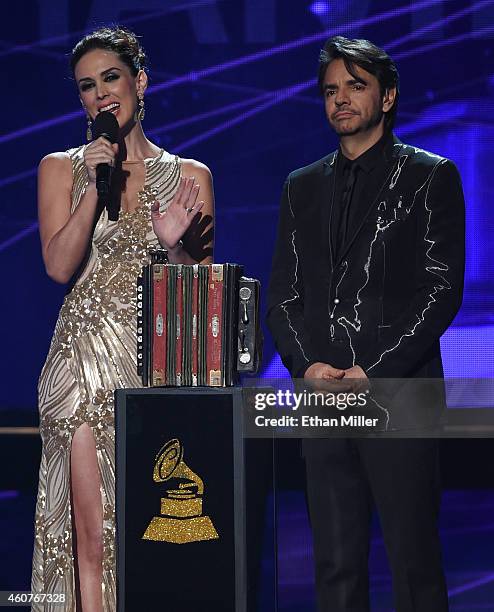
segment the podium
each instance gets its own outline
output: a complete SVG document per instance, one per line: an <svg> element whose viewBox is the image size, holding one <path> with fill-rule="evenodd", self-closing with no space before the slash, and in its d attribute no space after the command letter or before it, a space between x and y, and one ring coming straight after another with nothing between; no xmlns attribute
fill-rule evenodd
<svg viewBox="0 0 494 612"><path fill-rule="evenodd" d="M266 504L272 488L272 440L244 440L242 417L242 390L238 388L186 388L121 389L115 392L117 597L119 612L135 612L145 609L172 612L196 612L201 609L219 612L253 612L258 609L257 593L261 575L261 548L272 550L272 559L263 560L263 575L272 571L272 607L266 609L275 609L275 524L266 525Z"/></svg>

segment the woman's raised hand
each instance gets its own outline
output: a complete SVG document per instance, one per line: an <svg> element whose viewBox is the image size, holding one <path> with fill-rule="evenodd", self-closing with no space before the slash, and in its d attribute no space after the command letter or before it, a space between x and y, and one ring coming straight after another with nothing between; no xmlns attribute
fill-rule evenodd
<svg viewBox="0 0 494 612"><path fill-rule="evenodd" d="M88 174L89 180L92 184L96 182L96 169L97 165L102 163L114 166L115 164L115 159L118 152L118 143L113 144L108 141L105 137L101 136L85 147L83 155Z"/></svg>
<svg viewBox="0 0 494 612"><path fill-rule="evenodd" d="M176 193L167 209L162 213L159 212L159 202L155 202L151 208L151 217L154 231L162 247L169 250L174 249L187 230L190 226L193 219L200 211L204 205L203 201L196 202L200 187L195 181L195 177L182 177Z"/></svg>

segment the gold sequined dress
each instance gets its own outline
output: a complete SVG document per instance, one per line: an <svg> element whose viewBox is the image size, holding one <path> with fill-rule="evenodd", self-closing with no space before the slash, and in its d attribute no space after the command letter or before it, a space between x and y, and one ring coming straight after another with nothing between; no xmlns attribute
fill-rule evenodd
<svg viewBox="0 0 494 612"><path fill-rule="evenodd" d="M144 186L138 193L138 207L130 212L120 212L118 221L110 221L105 209L95 228L89 261L73 289L65 298L57 322L48 355L39 380L40 431L43 444L35 519L35 539L33 559L32 593L65 593L65 605L34 604L32 611L75 611L74 565L70 493L70 455L73 434L81 424L88 423L94 435L101 481L103 512L103 603L105 611L114 611L116 602L114 533L115 529L115 471L113 391L118 388L143 386L136 373L136 280L142 265L148 263L148 249L159 245L150 220L150 205L157 199L166 207L177 190L181 174L181 163L179 158L162 150L157 157L144 160L145 172ZM73 183L71 208L73 212L81 200L88 182L82 147L67 151L72 161Z"/></svg>

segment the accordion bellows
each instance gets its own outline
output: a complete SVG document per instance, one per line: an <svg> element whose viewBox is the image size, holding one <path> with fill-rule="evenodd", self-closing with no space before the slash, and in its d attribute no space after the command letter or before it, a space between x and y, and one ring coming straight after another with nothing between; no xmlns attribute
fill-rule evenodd
<svg viewBox="0 0 494 612"><path fill-rule="evenodd" d="M143 268L137 285L138 307L137 370L144 386L231 386L237 382L240 373L256 373L260 362L261 338L259 319L259 280L242 277L243 267L237 264L184 265L164 263L164 256L153 252L151 264Z"/></svg>

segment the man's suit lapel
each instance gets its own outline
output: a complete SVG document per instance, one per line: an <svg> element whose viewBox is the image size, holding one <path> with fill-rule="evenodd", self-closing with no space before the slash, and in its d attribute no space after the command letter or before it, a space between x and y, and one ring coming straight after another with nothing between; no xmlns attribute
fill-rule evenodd
<svg viewBox="0 0 494 612"><path fill-rule="evenodd" d="M322 202L321 211L321 227L323 243L326 247L327 256L333 270L334 264L334 248L332 244L330 221L332 217L332 211L334 204L335 173L337 150L327 156L323 162L322 174L319 188L318 201Z"/></svg>

